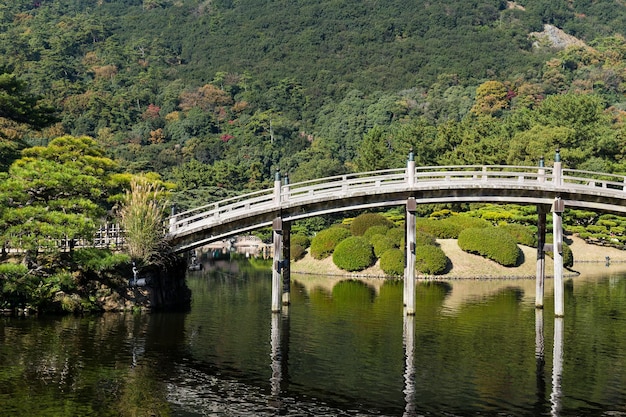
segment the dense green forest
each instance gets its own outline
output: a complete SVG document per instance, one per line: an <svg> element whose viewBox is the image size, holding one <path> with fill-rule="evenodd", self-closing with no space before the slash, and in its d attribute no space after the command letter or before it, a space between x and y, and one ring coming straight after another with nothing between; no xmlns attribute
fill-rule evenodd
<svg viewBox="0 0 626 417"><path fill-rule="evenodd" d="M126 288L127 281L113 275L121 266L130 269L130 259L144 265L163 262L159 229L169 201L182 209L270 186L278 169L293 182L349 172L403 167L412 149L417 165L496 164L536 165L543 155L549 165L558 147L565 167L626 174L626 6L619 0L485 0L434 2L426 0L267 0L14 0L0 4L0 239L3 258L13 246L26 250L25 265L2 264L0 307L26 305L49 310L84 311L101 308L93 297L95 277L109 276L110 285ZM567 230L583 237L622 246L626 240L626 218L569 210L566 217ZM121 221L130 243L129 257L78 250L68 255L58 253L59 241L71 246L78 238L92 238L97 227L107 220ZM513 207L421 207L423 216L472 208L487 222L526 225L535 214ZM293 230L306 234L326 228L326 218L301 221Z"/></svg>
<svg viewBox="0 0 626 417"><path fill-rule="evenodd" d="M443 2L387 0L312 1L192 0L18 0L0 6L0 70L17 78L32 95L39 98L40 108L55 109L57 118L46 125L4 119L0 166L5 172L22 147L45 145L58 136L92 137L124 173L156 172L177 186L172 199L182 208L270 185L275 169L289 175L292 181L352 171L404 166L409 149L414 148L418 165L487 163L535 165L542 154L549 160L555 148L560 146L566 166L626 173L624 130L626 78L626 7L618 1L527 0L516 2L496 0ZM585 42L561 49L528 34L542 30L548 23Z"/></svg>

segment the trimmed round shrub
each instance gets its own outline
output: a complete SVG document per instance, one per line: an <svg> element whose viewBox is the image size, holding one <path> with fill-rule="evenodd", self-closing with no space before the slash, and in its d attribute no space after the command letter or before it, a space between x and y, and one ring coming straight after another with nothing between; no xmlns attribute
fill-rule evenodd
<svg viewBox="0 0 626 417"><path fill-rule="evenodd" d="M483 228L491 226L488 222L480 218L464 215L454 215L440 220L426 219L418 219L417 226L417 230L425 232L442 239L456 239L461 231L468 228Z"/></svg>
<svg viewBox="0 0 626 417"><path fill-rule="evenodd" d="M564 242L563 245L563 255L562 253L564 267L572 267L574 263L574 259L572 251L570 247L567 243Z"/></svg>
<svg viewBox="0 0 626 417"><path fill-rule="evenodd" d="M316 234L311 241L310 254L316 259L323 259L329 256L334 250L338 243L350 236L350 231L341 227L331 227L331 228L323 230Z"/></svg>
<svg viewBox="0 0 626 417"><path fill-rule="evenodd" d="M404 276L405 255L403 250L395 248L393 248L384 252L380 258L380 266L384 273L391 276Z"/></svg>
<svg viewBox="0 0 626 417"><path fill-rule="evenodd" d="M386 234L389 229L389 227L382 225L376 225L378 226L373 226L367 229L363 235L363 236L371 242L370 238L373 236L378 235L386 235Z"/></svg>
<svg viewBox="0 0 626 417"><path fill-rule="evenodd" d="M394 244L395 247L404 247L405 232L404 228L400 227L395 227L390 229L389 229L386 234L387 237L391 239Z"/></svg>
<svg viewBox="0 0 626 417"><path fill-rule="evenodd" d="M417 231L416 234L416 246L421 246L428 245L437 246L437 244L436 240L434 236L425 232Z"/></svg>
<svg viewBox="0 0 626 417"><path fill-rule="evenodd" d="M471 228L463 230L459 235L458 244L461 249L467 252L477 254L492 260L504 266L516 266L521 252L515 240L511 235L501 228L495 227L488 227L486 228Z"/></svg>
<svg viewBox="0 0 626 417"><path fill-rule="evenodd" d="M383 235L376 235L374 240L370 242L373 247L375 256L380 259L381 255L389 249L394 248L394 244L391 239Z"/></svg>
<svg viewBox="0 0 626 417"><path fill-rule="evenodd" d="M416 246L416 270L425 274L432 275L438 275L443 273L447 270L449 261L443 250L439 246L427 245Z"/></svg>
<svg viewBox="0 0 626 417"><path fill-rule="evenodd" d="M377 213L365 213L356 217L351 223L350 230L354 236L363 236L368 229L373 226L386 226L388 229L394 226L392 222L382 215Z"/></svg>
<svg viewBox="0 0 626 417"><path fill-rule="evenodd" d="M426 233L441 239L450 239L457 238L462 228L458 225L450 222L446 219L440 220L427 219L423 218L418 218L416 221L416 227L418 232Z"/></svg>
<svg viewBox="0 0 626 417"><path fill-rule="evenodd" d="M361 236L351 236L341 241L334 250L332 258L335 265L340 268L347 271L360 271L370 266L374 263L375 259L372 246L366 239Z"/></svg>
<svg viewBox="0 0 626 417"><path fill-rule="evenodd" d="M290 241L291 245L299 245L303 247L304 248L308 248L310 245L310 241L309 237L303 234L298 233L291 236Z"/></svg>
<svg viewBox="0 0 626 417"><path fill-rule="evenodd" d="M306 252L306 248L305 248L299 244L291 244L290 247L290 259L295 261L303 258Z"/></svg>
<svg viewBox="0 0 626 417"><path fill-rule="evenodd" d="M537 246L537 241L535 233L528 227L520 224L507 224L505 225L497 226L504 230L512 236L518 244L521 244L526 246L535 247Z"/></svg>

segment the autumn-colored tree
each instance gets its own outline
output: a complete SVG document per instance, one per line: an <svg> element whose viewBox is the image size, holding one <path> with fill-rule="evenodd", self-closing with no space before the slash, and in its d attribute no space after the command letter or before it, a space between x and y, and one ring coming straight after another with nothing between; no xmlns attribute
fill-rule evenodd
<svg viewBox="0 0 626 417"><path fill-rule="evenodd" d="M502 111L509 107L509 99L507 87L500 81L487 81L479 86L476 90L476 96L475 103L471 110L472 113L482 115L489 115L498 116L502 114Z"/></svg>

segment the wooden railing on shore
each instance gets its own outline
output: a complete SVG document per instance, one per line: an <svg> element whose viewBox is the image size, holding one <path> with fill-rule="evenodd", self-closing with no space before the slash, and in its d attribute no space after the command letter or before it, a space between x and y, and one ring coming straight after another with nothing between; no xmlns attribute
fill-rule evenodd
<svg viewBox="0 0 626 417"><path fill-rule="evenodd" d="M62 252L70 251L73 248L86 248L90 247L115 250L119 250L124 248L124 233L119 224L112 224L106 223L98 228L94 234L93 239L62 239L54 241L57 249ZM9 253L20 253L24 251L20 245L13 247L5 245L2 251Z"/></svg>

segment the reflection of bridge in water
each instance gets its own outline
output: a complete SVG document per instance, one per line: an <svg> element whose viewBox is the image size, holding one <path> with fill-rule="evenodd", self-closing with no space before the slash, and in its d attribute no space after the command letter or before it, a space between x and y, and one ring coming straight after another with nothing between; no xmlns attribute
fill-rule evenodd
<svg viewBox="0 0 626 417"><path fill-rule="evenodd" d="M293 184L283 183L277 173L273 188L228 199L172 216L169 221L168 239L175 251L182 252L271 225L273 230L273 246L272 311L280 312L282 304L289 304L289 253L290 225L292 221L332 213L389 206L405 206L406 248L404 302L406 314L415 314L415 260L416 232L415 228L417 204L442 203L510 203L536 205L538 214L538 237L536 287L536 306L543 306L545 270L545 252L554 252L554 279L555 315L563 316L562 213L567 206L607 212L626 213L626 176L567 169L562 168L558 150L552 168L544 167L542 161L538 167L502 166L473 166L417 167L410 154L406 168L353 174L326 178ZM546 228L546 214L552 212L553 240L551 244L545 242Z"/></svg>
<svg viewBox="0 0 626 417"><path fill-rule="evenodd" d="M559 416L563 396L562 383L564 363L564 317L554 317L554 329L552 357L551 389L549 399L545 397L546 387L546 355L545 348L546 344L544 328L544 309L535 309L535 349L534 353L536 378L537 406L543 410L544 404L550 407L550 415ZM270 354L272 407L282 410L283 379L289 377L289 338L290 328L289 313L285 314L271 314ZM419 372L416 368L416 328L414 315L404 315L403 328L404 363L403 370L404 387L402 392L404 396L405 406L403 417L413 417L418 415L419 401L417 394L416 385L421 382ZM481 297L488 297L512 288L532 292L534 285L526 286L526 283L534 284L531 279L512 282L499 281L499 285L494 285L495 279L491 284L495 292L486 294L482 293ZM332 293L332 286L322 284L315 276L294 279L310 293L321 289ZM457 291L465 296L465 302L471 301L478 292L474 290L465 295L463 290L482 282L474 280L447 282L452 288L451 292ZM376 281L359 279L368 285ZM386 281L380 279L378 290ZM335 285L345 280L335 279ZM433 282L424 282L425 286ZM442 307L446 308L445 301Z"/></svg>

